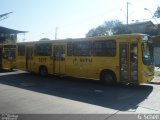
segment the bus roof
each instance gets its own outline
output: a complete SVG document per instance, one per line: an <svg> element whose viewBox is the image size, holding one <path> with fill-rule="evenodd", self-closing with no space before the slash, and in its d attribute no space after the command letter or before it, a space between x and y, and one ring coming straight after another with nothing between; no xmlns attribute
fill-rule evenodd
<svg viewBox="0 0 160 120"><path fill-rule="evenodd" d="M18 44L24 44L39 43L45 43L48 42L46 43L58 42L56 43L61 42L76 41L89 40L96 40L100 39L98 40L109 39L124 38L132 37L130 38L134 37L135 38L136 37L147 36L149 35L143 34L135 33L133 34L123 34L119 35L107 36L99 36L93 37L79 38L70 38L64 39L52 40L48 40L36 41L22 42L18 42Z"/></svg>

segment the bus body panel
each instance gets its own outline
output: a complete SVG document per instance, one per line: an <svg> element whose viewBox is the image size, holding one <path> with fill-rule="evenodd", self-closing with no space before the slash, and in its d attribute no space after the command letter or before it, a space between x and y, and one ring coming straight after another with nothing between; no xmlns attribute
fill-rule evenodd
<svg viewBox="0 0 160 120"><path fill-rule="evenodd" d="M101 75L101 74L104 70L108 70L113 72L115 75L117 82L121 82L130 83L130 82L137 83L145 83L152 79L153 77L153 71L149 70L155 67L152 65L144 65L143 63L142 56L142 45L144 41L143 38L144 35L138 34L140 35L123 35L107 37L99 37L89 38L75 39L61 40L47 41L43 41L24 43L26 46L26 50L31 49L30 51L32 51L31 55L27 57L27 51L23 58L17 57L17 67L18 69L25 68L29 71L38 73L41 66L45 66L48 72L48 74L54 74L70 76L87 78L100 79ZM111 43L107 52L114 52L111 50L115 50L115 55L107 56L94 55L94 44L98 46L101 42L105 42L103 41L115 41L115 48L110 47ZM51 49L46 46L43 46L48 50L52 53L45 56L36 55L36 50L35 49L37 44L51 44ZM91 46L92 51L91 52L92 55L78 55L79 50L78 52L77 50L77 55L73 55L75 54L76 46L83 46L84 44L84 48L88 46ZM72 49L68 47L68 44L73 44L73 48ZM72 55L68 55L69 48L70 50L73 54ZM90 54L90 50L87 51L89 52L83 52L86 54ZM29 46L33 46L30 49ZM24 62L19 62L22 61Z"/></svg>
<svg viewBox="0 0 160 120"><path fill-rule="evenodd" d="M16 68L23 70L27 70L26 67L26 57L24 56L17 56L16 61Z"/></svg>

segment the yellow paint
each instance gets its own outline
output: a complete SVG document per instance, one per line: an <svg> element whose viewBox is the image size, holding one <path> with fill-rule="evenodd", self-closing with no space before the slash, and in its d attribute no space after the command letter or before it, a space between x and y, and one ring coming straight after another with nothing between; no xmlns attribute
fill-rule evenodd
<svg viewBox="0 0 160 120"><path fill-rule="evenodd" d="M123 35L107 37L84 38L80 39L55 40L51 41L43 41L35 42L21 43L26 45L26 47L28 46L32 46L33 48L33 54L32 58L28 61L28 70L26 67L26 55L22 57L16 56L17 57L16 62L17 69L26 69L26 70L38 73L39 71L39 67L42 66L46 66L47 69L49 74L57 74L76 77L99 79L102 71L107 69L112 71L116 74L117 82L121 82L120 79L120 51L120 43L126 43L130 46L131 43L136 43L138 46L138 76L138 80L134 82L141 83L145 83L149 81L154 75L152 71L149 71L149 66L143 64L142 59L142 51L141 47L143 35L138 34L136 35ZM83 41L88 40L94 42L94 41L105 40L110 40L112 39L116 40L116 54L114 57L90 56L67 56L67 41L71 42L74 41ZM38 43L51 43L52 45L52 55L50 56L34 56L34 45ZM55 60L55 48L56 46L57 52L60 52L61 47L62 48L64 49L64 53L61 56L65 59L61 60ZM144 72L145 72L149 75L148 76L144 76ZM122 81L125 82L130 82L129 78L127 81ZM129 64L129 70L130 70L131 66ZM60 54L61 53L56 53L56 54L60 55ZM130 75L131 71L128 71ZM130 52L130 49L127 51Z"/></svg>

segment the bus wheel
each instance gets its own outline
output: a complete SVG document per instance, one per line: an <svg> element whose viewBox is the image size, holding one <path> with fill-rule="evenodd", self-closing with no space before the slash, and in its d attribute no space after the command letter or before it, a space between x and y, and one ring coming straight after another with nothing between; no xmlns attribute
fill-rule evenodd
<svg viewBox="0 0 160 120"><path fill-rule="evenodd" d="M49 75L48 74L47 68L43 66L42 65L39 69L39 74L44 77L45 76Z"/></svg>
<svg viewBox="0 0 160 120"><path fill-rule="evenodd" d="M100 78L102 82L109 85L113 85L116 84L116 78L113 72L107 71L103 71L101 74L101 78Z"/></svg>

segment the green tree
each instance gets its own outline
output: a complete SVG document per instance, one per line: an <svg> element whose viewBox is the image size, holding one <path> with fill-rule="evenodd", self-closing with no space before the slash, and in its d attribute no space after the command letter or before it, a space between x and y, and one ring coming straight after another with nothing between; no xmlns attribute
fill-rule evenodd
<svg viewBox="0 0 160 120"><path fill-rule="evenodd" d="M112 20L110 21L105 21L104 24L105 27L108 32L112 32L113 34L116 33L115 28L120 28L118 27L122 26L122 22L121 22L118 20Z"/></svg>
<svg viewBox="0 0 160 120"><path fill-rule="evenodd" d="M100 36L108 35L108 31L107 33L105 26L101 25L96 28L93 28L90 30L89 31L86 35L86 37Z"/></svg>
<svg viewBox="0 0 160 120"><path fill-rule="evenodd" d="M154 17L160 18L160 6L158 6L157 9L154 14Z"/></svg>
<svg viewBox="0 0 160 120"><path fill-rule="evenodd" d="M38 41L49 41L51 39L47 38L42 38Z"/></svg>
<svg viewBox="0 0 160 120"><path fill-rule="evenodd" d="M114 35L121 34L129 33L126 29L126 28L122 23L121 21L117 20L109 20L111 21L106 21L101 25L96 28L93 28L90 30L89 31L86 35L86 37L102 36Z"/></svg>

